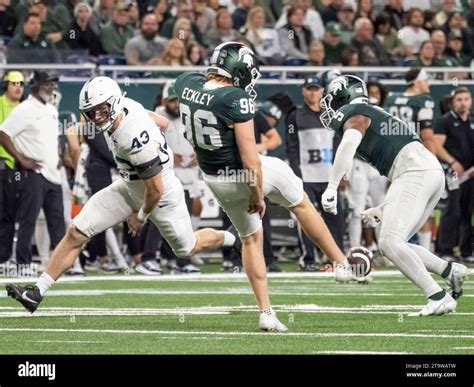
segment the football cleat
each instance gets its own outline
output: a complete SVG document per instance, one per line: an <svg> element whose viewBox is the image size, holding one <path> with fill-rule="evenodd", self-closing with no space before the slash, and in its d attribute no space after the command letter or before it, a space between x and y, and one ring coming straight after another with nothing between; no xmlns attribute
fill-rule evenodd
<svg viewBox="0 0 474 387"><path fill-rule="evenodd" d="M343 264L337 264L339 265L335 265L334 274L336 282L345 283L349 282L356 279L354 275L353 274L351 267Z"/></svg>
<svg viewBox="0 0 474 387"><path fill-rule="evenodd" d="M232 224L226 231L230 233L235 236L235 241L232 247L233 251L240 257L238 258L242 257L242 243L239 235L236 229Z"/></svg>
<svg viewBox="0 0 474 387"><path fill-rule="evenodd" d="M457 304L456 300L449 294L447 293L441 300L429 300L427 305L425 305L421 311L408 314L408 316L421 316L440 315L455 312Z"/></svg>
<svg viewBox="0 0 474 387"><path fill-rule="evenodd" d="M452 267L450 272L446 280L446 284L445 291L449 294L456 300L463 294L463 285L464 281L468 278L469 272L466 266L458 263L452 263Z"/></svg>
<svg viewBox="0 0 474 387"><path fill-rule="evenodd" d="M187 264L187 265L181 267L175 264L172 268L170 273L175 275L180 274L199 274L201 273L200 269L195 266L191 264Z"/></svg>
<svg viewBox="0 0 474 387"><path fill-rule="evenodd" d="M12 284L8 284L10 285L6 285L7 295L16 300L20 302L26 309L32 313L37 309L42 299L39 288L34 285L21 286Z"/></svg>
<svg viewBox="0 0 474 387"><path fill-rule="evenodd" d="M283 324L279 321L274 311L272 311L271 314L266 314L268 313L262 312L260 313L259 322L259 326L260 330L267 331L271 331L284 332L288 330L288 328Z"/></svg>
<svg viewBox="0 0 474 387"><path fill-rule="evenodd" d="M134 268L136 272L146 275L154 276L158 276L162 274L162 270L160 264L157 262L153 260L148 260L140 263L135 266Z"/></svg>

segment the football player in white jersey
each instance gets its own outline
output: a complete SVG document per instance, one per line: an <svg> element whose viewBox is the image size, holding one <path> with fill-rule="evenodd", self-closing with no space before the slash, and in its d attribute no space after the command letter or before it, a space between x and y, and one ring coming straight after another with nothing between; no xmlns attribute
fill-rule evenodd
<svg viewBox="0 0 474 387"><path fill-rule="evenodd" d="M92 122L98 130L102 131L115 158L122 178L92 196L78 216L74 218L65 236L54 251L45 270L35 285L21 286L8 284L7 291L10 296L18 301L32 313L36 310L46 292L65 271L72 266L83 244L91 237L113 226L126 220L132 233L139 232L148 218L154 223L178 257L189 257L203 250L211 250L224 246L233 246L236 237L229 232L206 228L194 233L185 202L183 188L173 170L173 154L157 124L164 123L161 117L145 110L142 105L124 96L117 83L109 77L97 77L88 81L82 88L79 99L79 108L88 121Z"/></svg>

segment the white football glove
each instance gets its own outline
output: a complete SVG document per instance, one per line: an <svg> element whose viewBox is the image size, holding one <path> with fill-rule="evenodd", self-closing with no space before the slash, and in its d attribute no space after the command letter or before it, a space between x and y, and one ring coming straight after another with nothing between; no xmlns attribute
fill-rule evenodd
<svg viewBox="0 0 474 387"><path fill-rule="evenodd" d="M382 214L383 214L381 205L380 207L376 207L370 208L362 212L361 213L362 221L365 226L370 227L374 227L378 226L381 222L382 218Z"/></svg>
<svg viewBox="0 0 474 387"><path fill-rule="evenodd" d="M335 215L337 215L337 190L331 189L332 188L327 188L324 192L322 196L321 203L323 208L325 212L331 213Z"/></svg>

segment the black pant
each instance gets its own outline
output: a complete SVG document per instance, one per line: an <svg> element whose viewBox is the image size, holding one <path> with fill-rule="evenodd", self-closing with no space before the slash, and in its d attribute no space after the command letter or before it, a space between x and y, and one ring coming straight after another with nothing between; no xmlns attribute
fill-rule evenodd
<svg viewBox="0 0 474 387"><path fill-rule="evenodd" d="M52 183L45 179L42 174L31 172L21 172L20 179L18 186L18 220L19 224L17 248L16 249L18 264L27 264L31 263L32 255L31 247L36 223L41 208L43 209L46 217L48 230L53 249L60 241L65 233L65 224L63 204L63 198L61 185Z"/></svg>
<svg viewBox="0 0 474 387"><path fill-rule="evenodd" d="M437 252L441 255L452 255L454 246L459 245L462 257L469 257L472 253L472 230L471 221L474 208L474 180L471 179L460 186L458 190L449 191L448 200L443 212L437 238Z"/></svg>
<svg viewBox="0 0 474 387"><path fill-rule="evenodd" d="M327 225L331 234L339 248L343 250L344 221L344 217L339 194L338 193L337 215L328 213L322 210L321 214L324 221ZM308 196L310 201L316 206L322 209L321 202L321 197L327 187L327 183L304 183L304 189ZM311 240L307 237L305 233L301 230L302 241L301 241L304 248L304 254L303 261L309 263L314 263L315 259L314 248L315 247Z"/></svg>
<svg viewBox="0 0 474 387"><path fill-rule="evenodd" d="M112 184L112 179L111 174L110 167L100 166L94 166L87 167L87 178L90 189L92 194L96 193ZM90 260L93 261L99 256L106 256L107 252L105 232L103 232L96 235L88 242L87 249L90 255Z"/></svg>
<svg viewBox="0 0 474 387"><path fill-rule="evenodd" d="M0 170L0 263L6 262L12 254L15 221L17 202L17 183L15 179L15 171L5 166L3 170Z"/></svg>

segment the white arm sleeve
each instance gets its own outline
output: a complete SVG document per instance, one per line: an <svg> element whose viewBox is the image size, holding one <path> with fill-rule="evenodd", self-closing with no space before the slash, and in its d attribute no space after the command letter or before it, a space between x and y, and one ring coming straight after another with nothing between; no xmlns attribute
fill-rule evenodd
<svg viewBox="0 0 474 387"><path fill-rule="evenodd" d="M349 172L352 164L352 160L358 147L362 140L362 134L359 130L353 129L349 129L344 132L340 145L337 150L334 162L331 170L328 188L336 190L341 180L345 174Z"/></svg>

